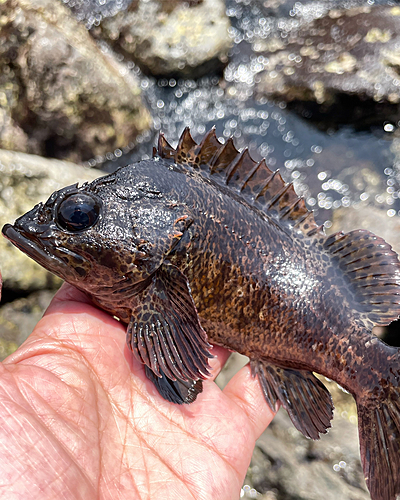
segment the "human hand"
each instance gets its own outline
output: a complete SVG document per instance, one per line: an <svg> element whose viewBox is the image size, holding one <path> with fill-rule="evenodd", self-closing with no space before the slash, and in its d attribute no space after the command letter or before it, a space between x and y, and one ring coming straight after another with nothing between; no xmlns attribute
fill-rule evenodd
<svg viewBox="0 0 400 500"><path fill-rule="evenodd" d="M70 285L63 285L34 331L20 348L0 365L0 491L3 499L91 499L152 499L230 500L238 498L256 440L273 418L256 380L252 378L248 365L236 374L222 392L212 380L204 380L204 390L193 404L180 406L164 401L144 374L144 367L133 358L126 345L124 326L104 312L92 306L88 298ZM229 355L227 350L216 347L211 351L216 357L210 361L215 379Z"/></svg>

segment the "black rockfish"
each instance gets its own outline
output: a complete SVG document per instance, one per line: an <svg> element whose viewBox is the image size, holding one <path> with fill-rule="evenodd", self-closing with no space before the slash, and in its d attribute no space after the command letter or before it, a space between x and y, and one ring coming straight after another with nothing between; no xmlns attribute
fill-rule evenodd
<svg viewBox="0 0 400 500"><path fill-rule="evenodd" d="M334 380L354 395L358 409L361 456L366 479L373 500L393 500L400 491L400 350L387 345L370 333L374 325L386 325L400 316L400 264L397 256L383 239L363 230L326 236L291 184L285 184L279 173L270 171L264 160L256 164L245 150L239 154L230 139L222 146L212 129L198 146L186 129L175 151L161 135L153 158L126 166L89 184L69 186L53 194L46 203L38 205L3 230L4 235L19 248L45 267L88 294L97 305L121 319L127 326L127 343L163 397L175 403L191 403L202 389L202 381L209 373L210 341L249 356L253 375L257 376L268 404L274 410L278 400L288 412L294 424L305 436L316 439L329 428L334 407L329 392L311 372L317 372Z"/></svg>

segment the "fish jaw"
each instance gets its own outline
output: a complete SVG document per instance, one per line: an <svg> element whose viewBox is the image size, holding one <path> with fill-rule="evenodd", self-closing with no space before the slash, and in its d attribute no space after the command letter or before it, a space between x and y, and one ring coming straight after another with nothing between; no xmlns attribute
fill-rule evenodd
<svg viewBox="0 0 400 500"><path fill-rule="evenodd" d="M47 224L41 226L35 222L42 205L38 205L17 220L14 225L6 224L2 229L3 236L29 257L54 274L73 284L80 281L87 275L90 265L89 261L59 245L51 230L51 226ZM79 261L81 265L73 267L70 265L71 259L75 259L76 264Z"/></svg>

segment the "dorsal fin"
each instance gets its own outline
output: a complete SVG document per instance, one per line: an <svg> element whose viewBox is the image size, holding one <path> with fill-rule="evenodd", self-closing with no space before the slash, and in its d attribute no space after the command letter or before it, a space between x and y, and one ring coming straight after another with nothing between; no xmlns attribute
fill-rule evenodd
<svg viewBox="0 0 400 500"><path fill-rule="evenodd" d="M270 170L265 159L258 163L252 159L247 149L239 153L230 137L224 145L218 140L213 127L198 145L191 136L189 128L185 128L179 140L176 150L165 140L164 136L160 134L157 151L160 158L173 159L176 164L200 170L211 178L215 178L216 182L226 185L240 194L246 201L298 232L308 236L323 232L322 228L315 223L313 213L307 209L303 198L298 197L292 184L286 184L279 172Z"/></svg>
<svg viewBox="0 0 400 500"><path fill-rule="evenodd" d="M226 178L226 182L228 185L237 186L241 192L244 183L247 179L248 175L252 172L254 168L257 163L251 157L247 148L245 148L237 157L232 163L227 171Z"/></svg>
<svg viewBox="0 0 400 500"><path fill-rule="evenodd" d="M218 150L213 158L210 163L210 174L219 174L225 177L225 174L230 165L232 164L240 153L239 152L234 145L232 138L229 138L225 144L220 146L219 150Z"/></svg>
<svg viewBox="0 0 400 500"><path fill-rule="evenodd" d="M203 138L201 142L198 146L198 155L199 161L198 165L200 169L208 171L210 168L211 162L216 153L220 149L221 145L215 133L215 128L213 127Z"/></svg>
<svg viewBox="0 0 400 500"><path fill-rule="evenodd" d="M189 164L194 162L197 155L195 153L195 147L197 144L193 139L191 135L190 131L188 127L186 127L180 137L176 151L176 161L179 165L179 163L187 163Z"/></svg>
<svg viewBox="0 0 400 500"><path fill-rule="evenodd" d="M158 155L162 158L168 159L171 158L175 159L176 151L171 145L167 142L163 133L160 133L158 138L157 151Z"/></svg>

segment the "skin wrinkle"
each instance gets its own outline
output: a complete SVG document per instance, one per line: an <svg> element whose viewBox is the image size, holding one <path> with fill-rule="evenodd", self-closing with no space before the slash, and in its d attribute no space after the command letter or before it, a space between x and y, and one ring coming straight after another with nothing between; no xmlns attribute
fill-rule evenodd
<svg viewBox="0 0 400 500"><path fill-rule="evenodd" d="M233 466L227 462L225 457L219 455L219 452L215 448L211 446L207 443L202 440L201 440L195 435L191 433L176 422L168 418L166 415L159 411L159 408L153 408L163 417L171 424L176 427L183 432L188 433L194 441L195 440L200 445L205 447L206 448L210 451L212 451L218 454L223 461L230 467L237 472Z"/></svg>
<svg viewBox="0 0 400 500"><path fill-rule="evenodd" d="M227 467L233 469L237 474L238 472L234 466L229 463L226 458L219 453L218 450L214 449L215 448L209 445L209 444L199 440L197 440L197 443L201 446L206 448L207 450L212 451L219 456L220 459L224 462ZM181 476L170 468L170 467L164 460L164 464L175 474L179 480ZM149 445L150 449L158 455L153 447Z"/></svg>
<svg viewBox="0 0 400 500"><path fill-rule="evenodd" d="M62 448L66 454L72 458L75 463L76 461L73 454L65 446L61 440L57 437L49 426L44 423L44 422L36 412L36 421L35 432L37 429L37 424L41 425L43 435L47 434L43 430L43 428L52 435L56 442L58 447ZM19 393L26 403L28 403L29 407L33 409L31 405L28 402L26 395L24 395L24 391L21 390L21 385L26 384L33 391L35 392L38 397L44 401L40 394L32 387L28 380L24 380L19 383L19 379L12 374L15 386L18 388ZM93 485L91 480L81 467L80 472L85 476L89 483ZM60 470L54 469L55 477L60 476ZM59 454L59 451L51 439L50 443L53 445L55 451ZM46 455L42 454L43 459L51 466L49 463ZM40 367L36 366L35 369L43 370L46 374L48 371ZM50 407L57 414L56 409L46 402L46 405ZM37 448L37 443L31 443L31 448ZM69 390L75 390L71 386L67 386ZM25 412L27 408L20 408ZM38 442L42 441L38 435ZM60 378L56 376L58 380L62 382ZM81 399L79 392L77 396ZM63 418L63 422L66 423L65 418ZM71 358L75 358L73 355Z"/></svg>
<svg viewBox="0 0 400 500"><path fill-rule="evenodd" d="M49 467L50 470L53 469L55 473L54 475L56 479L59 479L60 475L60 471L59 470L54 468L54 464L48 460L47 455L43 453L41 453L42 458L44 459ZM43 439L42 438L41 440L39 435L38 438L37 443L36 441L31 443L31 449L38 450L38 443L42 443ZM21 471L20 476L23 476L26 472L27 471ZM50 443L54 448L56 450L52 441L50 441ZM47 483L46 486L48 486L52 483ZM60 443L57 439L57 444L59 445ZM46 477L50 477L49 473ZM13 483L16 484L15 480ZM47 444L48 440L46 440ZM39 424L40 426L40 421Z"/></svg>
<svg viewBox="0 0 400 500"><path fill-rule="evenodd" d="M38 415L44 425L57 441L68 455L70 455L72 459L76 461L76 459L73 452L67 448L54 432L51 427L44 422L42 418ZM75 433L79 433L80 437L85 437L79 430L78 422L76 426L75 424L75 429L70 429ZM32 387L31 388L36 394L38 398L45 402L45 401L37 391ZM45 404L52 409L55 414L59 415L56 409L52 407L47 403ZM83 471L83 473L90 483L93 483L89 476ZM68 425L68 421L63 417L63 422Z"/></svg>
<svg viewBox="0 0 400 500"><path fill-rule="evenodd" d="M88 390L85 391L85 394L81 394L77 387L66 384L65 383L59 376L59 374L54 374L54 376L68 388L68 390L74 393L75 397L78 397L81 401L86 402L86 397ZM30 383L29 379L24 379L23 383L26 384L34 391L39 395L39 394L36 390ZM47 369L43 368L44 367L35 366L35 369L43 370L44 373L49 373ZM16 380L16 384L19 389L22 396L25 397L23 393L23 392L19 386L18 382ZM58 411L54 408L55 413L60 414ZM71 368L69 370L71 373Z"/></svg>
<svg viewBox="0 0 400 500"><path fill-rule="evenodd" d="M177 472L176 472L171 464L169 464L163 459L161 457L152 445L147 441L143 439L140 431L136 433L136 434L141 444L141 449L143 449L143 444L146 443L146 450L151 451L155 457L157 457L160 462L165 465L172 474L181 482L187 487L185 483L182 480L182 476ZM198 444L205 447L210 450L211 448L205 443L197 440ZM150 493L150 484L149 479L147 474L148 484L148 490ZM165 418L165 415L159 412L160 416ZM175 426L175 422L167 420ZM177 427L182 431L182 427L178 426ZM227 461L222 457L221 457L225 463ZM232 467L229 463L228 466ZM189 491L190 495L192 493ZM145 458L144 461L145 463Z"/></svg>
<svg viewBox="0 0 400 500"><path fill-rule="evenodd" d="M191 496L192 496L192 494L189 488L185 483L183 480L181 475L173 469L171 465L169 464L163 459L161 457L152 446L151 446L147 442L148 449L152 452L154 456L156 456L161 463L165 465L165 466L172 474L188 491ZM148 472L146 475L147 483L148 498L151 499L151 495L150 480ZM138 434L139 441L142 443L145 442L140 434ZM146 465L146 459L144 454L144 462ZM148 470L146 467L146 471Z"/></svg>
<svg viewBox="0 0 400 500"><path fill-rule="evenodd" d="M181 431L190 435L190 437L194 440L200 445L206 448L207 450L212 451L217 454L226 465L237 473L239 472L233 465L229 463L227 458L222 455L215 447L210 445L209 443L202 440L198 438L198 436L192 433L186 428L182 426L177 422L170 418L163 412L161 407L157 406L151 401L149 403L153 410L157 411L160 416L167 420L167 422L177 428ZM242 403L244 402L242 399ZM166 405L166 403L163 404ZM139 433L140 436L140 430Z"/></svg>
<svg viewBox="0 0 400 500"><path fill-rule="evenodd" d="M99 385L103 390L103 394L111 407L117 410L122 421L124 416L122 409L119 408L119 406L108 394L101 383L99 377L95 377ZM141 498L140 492L132 475L132 485L138 496ZM110 417L114 422L118 430L120 429L117 419L117 415L114 415L114 411ZM101 464L101 456L103 452L103 449L101 445L103 439L99 438L100 447L100 454L99 459ZM125 432L123 448L125 451L126 445L126 438L127 432ZM95 373L92 367L91 368L91 363L87 360L88 364L91 369L91 376ZM120 464L120 470L122 476L122 467L123 461L122 459L123 455L122 453ZM101 413L98 404L97 403L98 412L99 416ZM96 401L99 401L98 395L96 393ZM99 476L99 488L100 486L100 474ZM130 404L130 409L134 405ZM132 395L130 401L132 404ZM107 423L104 428L106 430ZM100 434L100 427L99 429L99 436ZM117 433L121 436L120 432ZM98 393L98 391L95 392Z"/></svg>
<svg viewBox="0 0 400 500"><path fill-rule="evenodd" d="M107 400L110 406L118 411L120 417L123 418L124 414L123 410L119 407L118 403L111 397L105 389L96 371L92 365L91 361L90 361L83 355L89 369L89 375L95 379L100 387L103 389L103 394ZM135 488L139 496L139 491L133 476L132 477L132 482L135 486ZM117 428L119 428L116 418L117 416L116 414L114 417L114 422ZM126 437L127 433L126 431L123 443L124 449L126 446ZM132 424L133 431L134 430L133 421L135 420L131 420ZM140 441L141 440L139 432L137 435ZM145 398L145 395L139 391L141 395ZM130 408L133 408L133 405L131 403ZM122 468L122 460L120 465ZM129 426L129 423L126 424ZM121 472L122 475L122 469Z"/></svg>
<svg viewBox="0 0 400 500"><path fill-rule="evenodd" d="M110 405L117 409L121 416L123 415L123 411L119 406L106 392L90 361L84 355L80 356L85 360L85 364L89 369L89 374L94 375L97 382L104 392ZM181 480L179 474L173 469L171 465L166 463L158 454L152 446L150 446L148 442L142 440L140 433L137 433L141 444L146 443L148 449L150 449L155 456L163 463L178 480ZM159 415L181 431L188 433L188 429L183 427L175 421L167 417L167 415L163 412L149 400L148 402L152 410L156 410ZM197 438L197 436L191 434L191 437L196 440L198 444L217 454L227 466L231 468L237 473L238 472L215 448ZM147 475L148 487L149 492L150 485L148 476ZM135 419L130 422L134 423ZM134 429L137 426L133 426ZM126 443L126 436L125 441Z"/></svg>
<svg viewBox="0 0 400 500"><path fill-rule="evenodd" d="M67 386L72 382L71 394L67 393L62 399L64 407L69 396L74 398L72 405L76 410L76 420L69 418L64 424L69 432L74 423L80 428L86 425L79 412L87 391L91 391L90 383L94 384L90 404L94 404L101 423L95 427L88 421L90 431L96 431L93 437L98 443L99 452L93 465L97 465L98 475L92 482L86 476L76 476L79 484L70 480L71 474L76 474L77 462L68 467L65 461L70 462L76 448L71 445L69 456L65 451L65 445L61 436L63 447L59 447L54 432L48 435L51 444L49 457L42 457L37 462L52 475L46 482L44 477L39 479L44 488L43 500L56 497L65 500L95 498L99 500L114 499L149 500L164 490L165 498L184 498L202 500L209 498L210 487L215 487L215 498L221 500L234 491L237 485L239 492L241 481L234 479L221 483L219 474L228 478L237 475L244 478L244 469L240 470L240 459L235 457L232 467L221 459L228 455L223 444L225 434L212 432L212 420L207 404L216 406L215 426L219 416L224 416L228 410L238 418L237 425L245 424L243 411L231 407L229 401L215 385L207 381L199 404L195 409L181 408L163 402L144 378L143 368L132 359L132 369L125 357L113 370L112 363L125 347L118 339L119 332L111 329L109 340L96 325L94 338L82 331L79 338L69 338L70 343L77 343L76 353L72 354L58 338L53 349L48 349L45 357L36 354L43 349L33 334L31 346L27 345L24 354L19 357L24 376L17 381L22 385L29 374L39 375L38 383L31 379L19 397L33 397L38 392L44 399L57 389L48 385L42 396L40 388L40 374L50 369L58 380ZM62 474L57 475L57 462L48 467L57 448L63 459ZM59 337L72 330L67 316L63 316L64 327L59 328ZM59 410L63 406L55 404L54 419L65 415ZM222 448L213 447L212 440L220 437ZM57 489L66 481L71 481L59 495ZM28 495L29 487L26 482L21 484L22 491ZM113 351L108 358L102 356L108 354L107 341ZM49 348L48 338L42 335L42 341ZM68 376L68 365L72 365L72 373ZM79 383L80 376L87 382L83 385ZM219 468L218 478L212 474ZM48 414L45 407L44 423ZM115 468L108 473L111 463ZM188 441L192 447L186 450ZM202 413L207 421L202 421ZM83 435L78 433L77 440Z"/></svg>

